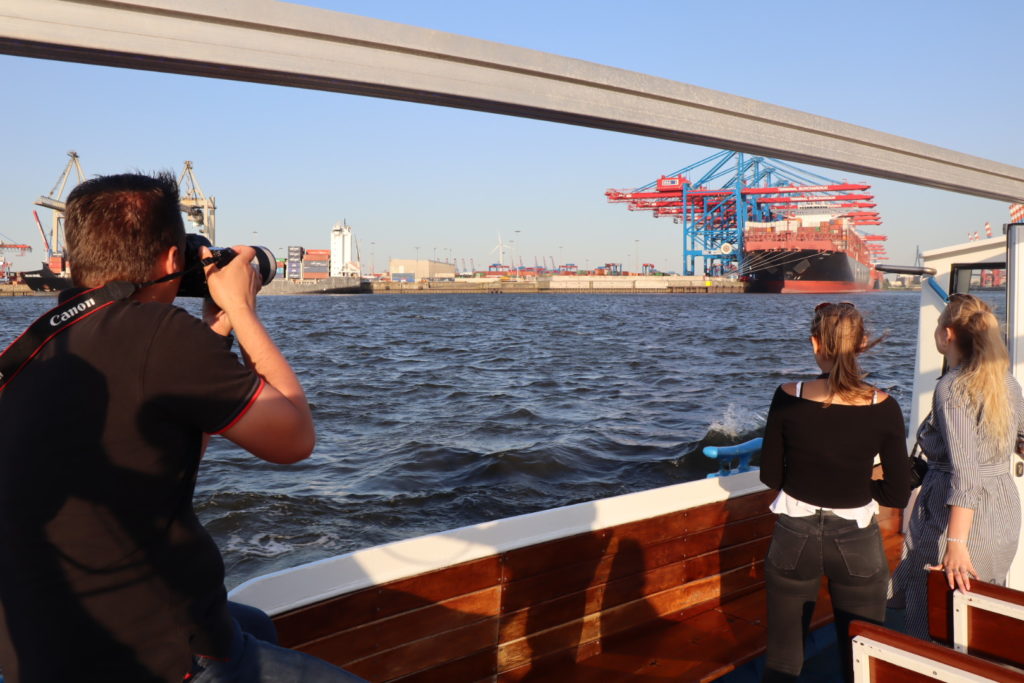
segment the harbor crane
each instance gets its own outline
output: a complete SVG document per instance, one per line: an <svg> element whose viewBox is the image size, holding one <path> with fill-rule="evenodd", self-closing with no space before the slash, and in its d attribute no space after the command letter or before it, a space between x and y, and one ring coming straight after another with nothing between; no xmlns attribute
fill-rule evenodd
<svg viewBox="0 0 1024 683"><path fill-rule="evenodd" d="M35 205L52 210L52 221L49 241L47 240L36 213L36 221L43 235L44 246L47 253L47 261L53 270L53 259L59 259L63 264L64 248L63 226L65 205L63 197L73 173L76 179L71 187L82 182L86 177L80 163L79 156L75 150L67 151L68 160L60 176L48 195L41 196L34 201ZM59 272L63 269L59 266L55 272Z"/></svg>
<svg viewBox="0 0 1024 683"><path fill-rule="evenodd" d="M186 160L181 174L178 179L180 195L180 207L186 218L194 227L197 233L204 235L212 244L216 244L216 229L215 222L216 202L213 196L207 197L204 193L195 176L192 161Z"/></svg>
<svg viewBox="0 0 1024 683"><path fill-rule="evenodd" d="M23 256L27 253L32 251L31 245L15 243L12 239L1 233L0 234L0 282L10 282L10 269L13 264L9 261L3 255L5 251L16 251L18 256Z"/></svg>
<svg viewBox="0 0 1024 683"><path fill-rule="evenodd" d="M47 238L46 233L42 226L42 224L37 211L33 210L33 215L35 223L39 231L42 242L43 242L44 250L47 254L47 259L51 253L50 244Z"/></svg>
<svg viewBox="0 0 1024 683"><path fill-rule="evenodd" d="M32 251L32 246L25 244L21 244L4 241L10 239L1 234L0 235L0 252L7 251L18 251L18 256L22 256Z"/></svg>
<svg viewBox="0 0 1024 683"><path fill-rule="evenodd" d="M745 229L748 222L763 225L816 214L835 216L853 227L882 224L878 213L865 211L852 213L848 209L870 209L875 207L869 185L833 180L775 159L725 150L632 190L608 189L605 194L609 203L625 203L630 211L650 211L654 217L671 216L674 222L683 224L683 273L691 276L697 274L697 259L701 260L704 274L743 271Z"/></svg>
<svg viewBox="0 0 1024 683"><path fill-rule="evenodd" d="M48 239L37 212L33 211L35 220L40 232L47 257L45 264L53 273L60 273L66 270L63 223L66 206L65 191L84 181L85 177L77 152L72 150L67 153L68 160L59 178L49 193L36 199L34 204L52 210L52 225ZM200 234L207 236L211 243L215 244L215 215L216 203L213 197L206 197L195 177L191 161L185 161L185 166L178 180L180 199L179 207ZM76 181L68 187L73 175ZM21 248L27 245L13 245L13 248Z"/></svg>
<svg viewBox="0 0 1024 683"><path fill-rule="evenodd" d="M4 235L0 233L0 281L7 282L10 278L10 267L12 264L3 257L3 252L8 251L17 251L19 256L23 256L27 253L32 251L32 246L25 244L16 244Z"/></svg>

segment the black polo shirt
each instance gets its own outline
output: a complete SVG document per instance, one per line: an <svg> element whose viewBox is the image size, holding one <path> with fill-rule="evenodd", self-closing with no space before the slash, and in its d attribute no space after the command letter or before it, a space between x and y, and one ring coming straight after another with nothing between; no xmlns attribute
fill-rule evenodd
<svg viewBox="0 0 1024 683"><path fill-rule="evenodd" d="M133 681L180 681L190 667L192 652L216 656L225 655L230 636L221 554L194 514L192 500L203 434L225 430L246 411L264 384L257 374L240 364L221 338L188 313L171 305L119 301L76 323L49 342L0 395L0 589L6 626L0 633L0 665L10 681Z"/></svg>

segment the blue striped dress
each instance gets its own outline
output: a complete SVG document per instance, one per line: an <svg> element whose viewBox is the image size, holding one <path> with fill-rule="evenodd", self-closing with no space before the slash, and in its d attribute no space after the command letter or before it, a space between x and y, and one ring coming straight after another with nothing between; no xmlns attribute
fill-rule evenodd
<svg viewBox="0 0 1024 683"><path fill-rule="evenodd" d="M984 408L978 415L972 414L963 400L955 397L952 385L960 370L954 367L939 379L933 398L932 412L919 429L917 438L930 463L911 515L900 564L893 575L890 588L893 605L906 604L906 632L922 639L928 639L927 597L925 565L939 565L945 553L946 531L952 505L974 509L974 515L967 546L974 567L983 581L1003 585L1017 548L1021 522L1020 500L1010 472L1008 452L1015 445L1008 434L1002 444L984 432ZM1024 400L1019 383L1009 373L1005 382L1010 396L1016 435L1024 435Z"/></svg>

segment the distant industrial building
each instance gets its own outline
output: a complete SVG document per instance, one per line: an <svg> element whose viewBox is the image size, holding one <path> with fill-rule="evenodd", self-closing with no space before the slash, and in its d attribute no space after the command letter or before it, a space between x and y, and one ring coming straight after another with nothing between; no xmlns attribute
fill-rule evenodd
<svg viewBox="0 0 1024 683"><path fill-rule="evenodd" d="M330 265L330 276L335 277L359 277L361 273L360 260L356 251L353 247L352 228L343 222L334 225L331 232Z"/></svg>
<svg viewBox="0 0 1024 683"><path fill-rule="evenodd" d="M388 270L392 281L404 281L411 282L423 280L441 280L454 279L456 275L456 266L451 263L424 259L420 260L412 259L390 259Z"/></svg>

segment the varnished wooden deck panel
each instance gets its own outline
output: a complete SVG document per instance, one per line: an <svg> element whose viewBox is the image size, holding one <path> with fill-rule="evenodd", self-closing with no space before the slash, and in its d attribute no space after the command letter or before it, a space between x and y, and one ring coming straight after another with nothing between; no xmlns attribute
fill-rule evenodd
<svg viewBox="0 0 1024 683"><path fill-rule="evenodd" d="M293 647L351 628L439 603L445 600L499 585L501 581L500 558L489 557L448 568L439 572L433 572L381 586L371 587L277 616L274 620L281 644Z"/></svg>
<svg viewBox="0 0 1024 683"><path fill-rule="evenodd" d="M711 680L764 651L763 564L776 518L767 509L773 493L762 492L520 549L341 596L275 617L282 644L320 656L373 681L522 681ZM881 517L889 558L899 557L899 512L886 510ZM816 626L832 620L825 588L814 617Z"/></svg>

